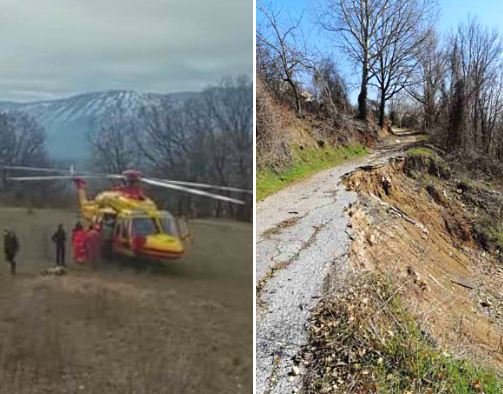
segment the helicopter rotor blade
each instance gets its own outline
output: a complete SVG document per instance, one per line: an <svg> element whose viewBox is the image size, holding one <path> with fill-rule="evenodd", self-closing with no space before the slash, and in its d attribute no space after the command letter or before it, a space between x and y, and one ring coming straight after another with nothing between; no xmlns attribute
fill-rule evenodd
<svg viewBox="0 0 503 394"><path fill-rule="evenodd" d="M0 165L0 168L6 170L4 169L11 170L17 170L34 172L53 173L65 173L63 174L69 173L69 170L63 169L48 168L36 167L18 166Z"/></svg>
<svg viewBox="0 0 503 394"><path fill-rule="evenodd" d="M215 185L204 183L191 182L185 181L180 181L164 179L157 179L160 181L172 184L184 186L189 186L204 189L212 189L232 192L253 194L252 190L228 186L223 186Z"/></svg>
<svg viewBox="0 0 503 394"><path fill-rule="evenodd" d="M239 200L225 196L220 195L203 191L202 190L189 188L178 185L157 180L148 178L141 178L141 181L147 184L186 192L197 195L211 198L222 201L243 205L244 201Z"/></svg>
<svg viewBox="0 0 503 394"><path fill-rule="evenodd" d="M125 177L121 174L109 174L98 172L88 172L90 171L77 172L73 164L72 164L69 169L50 168L38 167L20 166L0 165L0 169L14 170L55 174L67 174L73 176L77 175L81 177L86 176L92 176L97 178L122 179ZM152 178L148 178L150 179L166 183L203 189L210 189L242 193L247 193L252 194L253 190L229 186L211 185L213 184L194 182L182 181L166 179ZM40 179L32 179L36 181ZM18 178L17 176L12 178Z"/></svg>
<svg viewBox="0 0 503 394"><path fill-rule="evenodd" d="M20 166L0 165L0 170L15 170L31 172L37 172L53 174L65 174L82 177L83 176L95 176L105 178L111 178L115 179L124 177L120 174L108 174L99 172L83 171L76 171L75 166L72 164L69 169L51 168L36 167Z"/></svg>
<svg viewBox="0 0 503 394"><path fill-rule="evenodd" d="M16 177L7 177L6 180L11 181L21 181L19 182L28 181L41 181L48 180L46 181L59 180L73 180L77 178L86 179L99 179L108 178L108 177L93 175L75 176L77 175L56 175L52 176L38 176Z"/></svg>

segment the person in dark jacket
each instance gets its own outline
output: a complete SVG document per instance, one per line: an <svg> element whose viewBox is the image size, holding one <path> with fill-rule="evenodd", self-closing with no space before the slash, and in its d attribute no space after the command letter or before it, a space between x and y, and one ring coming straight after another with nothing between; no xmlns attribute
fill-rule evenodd
<svg viewBox="0 0 503 394"><path fill-rule="evenodd" d="M52 241L56 244L56 265L61 266L65 266L65 253L66 237L66 233L63 228L63 224L59 224L56 231L52 237Z"/></svg>
<svg viewBox="0 0 503 394"><path fill-rule="evenodd" d="M4 230L4 252L6 261L10 264L10 271L12 275L16 275L16 264L15 257L19 249L19 243L16 234L12 231L6 228Z"/></svg>

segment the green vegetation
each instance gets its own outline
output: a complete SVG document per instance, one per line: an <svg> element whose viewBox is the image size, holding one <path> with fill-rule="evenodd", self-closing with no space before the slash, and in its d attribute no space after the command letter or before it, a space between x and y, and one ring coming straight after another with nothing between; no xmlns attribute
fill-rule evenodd
<svg viewBox="0 0 503 394"><path fill-rule="evenodd" d="M422 393L501 393L503 389L503 382L494 371L481 368L469 361L457 359L437 348L435 342L417 323L402 305L397 289L388 278L381 275L367 274L353 278L351 289L339 292L332 297L322 301L313 316L310 326L310 342L308 348L312 350L313 360L304 382L307 393L333 392Z"/></svg>
<svg viewBox="0 0 503 394"><path fill-rule="evenodd" d="M499 231L491 227L488 231L490 239L495 246L501 250L503 250L503 231Z"/></svg>
<svg viewBox="0 0 503 394"><path fill-rule="evenodd" d="M429 135L425 134L423 135L421 135L417 137L416 141L421 142L426 142L430 140L430 139Z"/></svg>
<svg viewBox="0 0 503 394"><path fill-rule="evenodd" d="M447 179L451 176L451 170L448 164L432 150L424 147L416 147L407 150L406 154L407 158L404 169L407 175L415 179L416 179L423 174L428 174L438 178Z"/></svg>
<svg viewBox="0 0 503 394"><path fill-rule="evenodd" d="M433 157L437 155L430 149L422 147L415 147L417 148L412 148L406 151L407 155L408 156L410 157L415 156L422 156Z"/></svg>
<svg viewBox="0 0 503 394"><path fill-rule="evenodd" d="M496 242L499 247L499 248L503 250L503 232L496 232L495 234Z"/></svg>
<svg viewBox="0 0 503 394"><path fill-rule="evenodd" d="M335 148L330 147L302 149L298 148L293 149L294 157L291 165L285 170L278 172L271 169L259 170L257 174L257 200L261 200L290 184L294 182L305 178L321 170L329 168L340 164L346 160L364 155L368 153L368 149L359 144L354 144Z"/></svg>

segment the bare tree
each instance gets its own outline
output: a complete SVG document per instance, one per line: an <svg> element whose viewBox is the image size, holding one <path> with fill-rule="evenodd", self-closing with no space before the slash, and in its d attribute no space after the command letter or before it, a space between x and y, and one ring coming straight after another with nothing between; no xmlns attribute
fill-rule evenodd
<svg viewBox="0 0 503 394"><path fill-rule="evenodd" d="M121 114L112 112L105 115L102 121L101 126L98 130L89 132L87 138L91 145L92 151L92 158L94 166L103 171L111 173L121 173L127 169L140 165L140 153L137 145L135 136L142 130L135 118L131 117L124 118Z"/></svg>
<svg viewBox="0 0 503 394"><path fill-rule="evenodd" d="M367 120L367 105L368 83L372 76L372 66L375 60L377 50L376 45L376 35L383 21L383 15L390 0L320 0L318 19L319 24L327 31L337 33L337 38L342 38L342 43L344 48L347 52L354 63L361 67L360 91L358 97L358 104L359 118L363 120Z"/></svg>
<svg viewBox="0 0 503 394"><path fill-rule="evenodd" d="M39 125L35 120L24 113L12 111L13 112L0 113L0 164L6 165L43 167L50 166L46 149L46 136L44 128ZM5 184L0 185L0 199L2 204L26 204L29 206L44 206L48 203L54 203L55 198L60 199L64 196L64 191L59 184L42 182L35 187L27 187L26 183L18 183L14 182ZM5 173L6 176L18 174L15 172L9 174Z"/></svg>
<svg viewBox="0 0 503 394"><path fill-rule="evenodd" d="M210 129L211 139L215 140L216 134L221 133L230 144L232 151L231 156L235 155L237 157L238 171L243 175L251 172L252 162L253 140L252 136L253 118L253 106L252 85L250 81L246 78L241 77L236 79L225 79L218 86L207 89L204 93L207 114L215 127ZM246 176L240 181L249 183L250 178ZM241 186L249 186L249 184L244 184Z"/></svg>
<svg viewBox="0 0 503 394"><path fill-rule="evenodd" d="M485 110L488 91L496 80L501 69L503 47L498 34L495 30L490 30L481 26L476 20L472 19L466 24L461 24L456 33L451 36L448 51L450 80L447 144L450 149L466 148L471 145L483 147L485 151L489 151L489 145L487 125L489 124L487 117L489 112Z"/></svg>
<svg viewBox="0 0 503 394"><path fill-rule="evenodd" d="M267 47L261 51L273 56L270 61L274 66L281 79L288 84L292 92L296 109L298 115L301 115L301 98L295 77L305 66L307 59L305 44L300 31L300 26L303 15L295 20L290 18L289 22L280 21L281 12L273 10L272 7L261 4L258 9L264 17L266 21L265 27L257 29L257 44L258 48Z"/></svg>
<svg viewBox="0 0 503 394"><path fill-rule="evenodd" d="M7 113L0 113L0 163L8 165L41 165L47 163L47 156L45 144L46 142L46 136L45 131L34 119L23 113L17 112L11 112Z"/></svg>
<svg viewBox="0 0 503 394"><path fill-rule="evenodd" d="M213 156L213 163L219 184L233 183L244 188L250 188L253 181L253 175L252 171L253 165L253 101L252 84L247 78L241 77L239 78L222 80L219 85L207 89L204 93L205 108L208 118L208 122L213 126L208 128L208 143ZM251 202L244 208L250 212L241 212L242 216L251 214ZM228 210L233 210L234 206L229 206Z"/></svg>
<svg viewBox="0 0 503 394"><path fill-rule="evenodd" d="M480 120L481 142L484 153L497 157L503 153L503 146L500 145L503 143L503 67L500 66L498 70L497 75L480 95L478 102L480 113Z"/></svg>
<svg viewBox="0 0 503 394"><path fill-rule="evenodd" d="M431 28L427 30L424 42L418 52L418 75L416 79L418 83L404 89L423 106L423 122L422 126L424 130L429 131L433 126L438 124L441 109L440 104L445 91L445 77L447 65L445 55L439 47L439 40L435 31Z"/></svg>
<svg viewBox="0 0 503 394"><path fill-rule="evenodd" d="M166 100L160 107L143 109L141 117L144 123L144 128L143 133L137 135L137 142L144 156L150 165L160 170L164 170L168 171L172 174L175 168L179 172L184 172L186 167L186 159L189 153L190 147L190 135L195 131L186 127L188 114L190 107L185 101L181 103L170 100Z"/></svg>
<svg viewBox="0 0 503 394"><path fill-rule="evenodd" d="M416 69L419 65L418 55L428 35L424 28L428 19L431 14L428 6L429 2L422 0L392 0L385 4L381 16L382 20L376 31L375 46L375 61L370 66L373 72L376 83L372 83L379 90L379 126L384 126L386 102L402 90L417 83L414 79Z"/></svg>
<svg viewBox="0 0 503 394"><path fill-rule="evenodd" d="M253 114L253 94L251 82L245 77L223 79L217 86L210 87L182 102L166 101L160 107L143 109L141 116L143 128L141 133L137 133L136 142L139 146L148 168L155 174L167 178L226 185L232 185L252 188L253 150L252 126ZM217 216L225 214L234 216L237 212L232 205L202 200L185 195L177 199L179 211L190 209L192 202L198 200L198 206L209 212L212 208ZM246 207L246 213L240 210L240 216L247 219L251 218L251 200Z"/></svg>
<svg viewBox="0 0 503 394"><path fill-rule="evenodd" d="M313 84L316 89L319 90L319 99L332 115L340 112L348 112L351 108L348 97L346 84L338 70L335 63L330 59L323 59L313 65Z"/></svg>

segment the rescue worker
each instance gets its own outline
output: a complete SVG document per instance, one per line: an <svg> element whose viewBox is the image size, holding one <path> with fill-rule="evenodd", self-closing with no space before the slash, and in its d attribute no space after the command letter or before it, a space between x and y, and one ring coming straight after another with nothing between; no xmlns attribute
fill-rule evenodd
<svg viewBox="0 0 503 394"><path fill-rule="evenodd" d="M56 266L66 266L65 262L66 242L66 233L63 228L63 224L59 224L57 230L53 235L51 240L55 243L56 249Z"/></svg>
<svg viewBox="0 0 503 394"><path fill-rule="evenodd" d="M112 255L112 240L114 231L115 221L115 217L109 214L105 214L102 222L100 234L100 240L102 251L103 256L110 258Z"/></svg>
<svg viewBox="0 0 503 394"><path fill-rule="evenodd" d="M83 228L80 222L77 222L72 232L72 245L74 261L78 263L84 263L86 260L86 233Z"/></svg>
<svg viewBox="0 0 503 394"><path fill-rule="evenodd" d="M12 275L16 275L16 264L15 257L19 249L19 243L16 234L12 231L5 227L4 232L4 252L6 261L10 264L10 271Z"/></svg>
<svg viewBox="0 0 503 394"><path fill-rule="evenodd" d="M96 225L91 224L86 234L86 239L85 241L87 258L90 263L95 266L98 260L100 247L100 234Z"/></svg>
<svg viewBox="0 0 503 394"><path fill-rule="evenodd" d="M73 238L73 234L77 231L82 230L82 225L80 221L77 221L73 229L72 230L72 236Z"/></svg>

